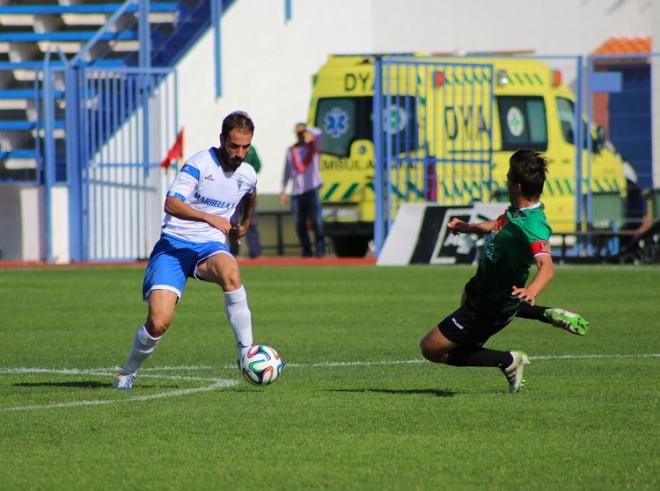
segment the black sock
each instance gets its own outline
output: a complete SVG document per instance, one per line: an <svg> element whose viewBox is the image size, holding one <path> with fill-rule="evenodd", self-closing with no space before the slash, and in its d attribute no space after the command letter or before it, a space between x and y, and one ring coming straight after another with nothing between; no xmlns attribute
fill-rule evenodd
<svg viewBox="0 0 660 491"><path fill-rule="evenodd" d="M523 301L520 304L519 309L516 315L518 317L529 319L538 320L543 322L550 323L550 322L544 315L545 311L550 308L548 307L528 304L530 303Z"/></svg>
<svg viewBox="0 0 660 491"><path fill-rule="evenodd" d="M454 366L494 367L506 368L513 362L513 358L510 352L506 351L500 351L487 349L479 347L458 347L448 353L447 364Z"/></svg>

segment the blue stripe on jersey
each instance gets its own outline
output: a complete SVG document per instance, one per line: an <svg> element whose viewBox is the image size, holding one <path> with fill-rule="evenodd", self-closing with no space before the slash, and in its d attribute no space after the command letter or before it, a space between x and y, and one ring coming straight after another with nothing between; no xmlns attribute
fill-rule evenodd
<svg viewBox="0 0 660 491"><path fill-rule="evenodd" d="M216 166L220 167L220 162L215 147L212 147L209 151L212 158Z"/></svg>
<svg viewBox="0 0 660 491"><path fill-rule="evenodd" d="M200 180L200 170L188 164L185 164L180 171L186 173L190 175L198 181Z"/></svg>
<svg viewBox="0 0 660 491"><path fill-rule="evenodd" d="M167 196L176 197L174 198L180 199L180 200L185 202L186 200L186 199L182 194L174 192L170 192L172 193L167 193Z"/></svg>

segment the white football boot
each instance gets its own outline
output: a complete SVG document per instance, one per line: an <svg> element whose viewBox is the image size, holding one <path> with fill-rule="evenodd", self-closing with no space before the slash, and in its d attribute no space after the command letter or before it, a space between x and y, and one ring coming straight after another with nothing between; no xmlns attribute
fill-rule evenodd
<svg viewBox="0 0 660 491"><path fill-rule="evenodd" d="M136 374L128 374L118 373L115 379L114 385L114 389L117 390L128 391L132 389L133 383Z"/></svg>
<svg viewBox="0 0 660 491"><path fill-rule="evenodd" d="M509 384L509 393L512 394L518 392L524 383L523 374L524 366L530 364L530 362L527 356L524 352L512 351L511 354L513 358L513 362L506 368L501 368L502 373L506 376Z"/></svg>

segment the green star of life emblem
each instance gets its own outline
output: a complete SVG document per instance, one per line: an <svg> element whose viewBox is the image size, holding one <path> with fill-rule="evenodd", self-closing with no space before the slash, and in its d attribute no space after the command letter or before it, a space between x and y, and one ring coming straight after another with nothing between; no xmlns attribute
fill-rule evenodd
<svg viewBox="0 0 660 491"><path fill-rule="evenodd" d="M513 106L508 110L507 115L507 124L510 132L513 136L518 137L522 135L524 131L524 124L525 126L523 115L521 111L518 107Z"/></svg>

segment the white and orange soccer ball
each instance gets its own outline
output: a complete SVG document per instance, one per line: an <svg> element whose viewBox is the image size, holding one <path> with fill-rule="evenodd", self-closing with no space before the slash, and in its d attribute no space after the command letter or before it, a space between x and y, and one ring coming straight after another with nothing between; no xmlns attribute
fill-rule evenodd
<svg viewBox="0 0 660 491"><path fill-rule="evenodd" d="M241 358L240 363L241 372L247 381L256 385L267 385L273 383L279 376L285 365L278 352L272 347L265 345L252 345L249 349Z"/></svg>

